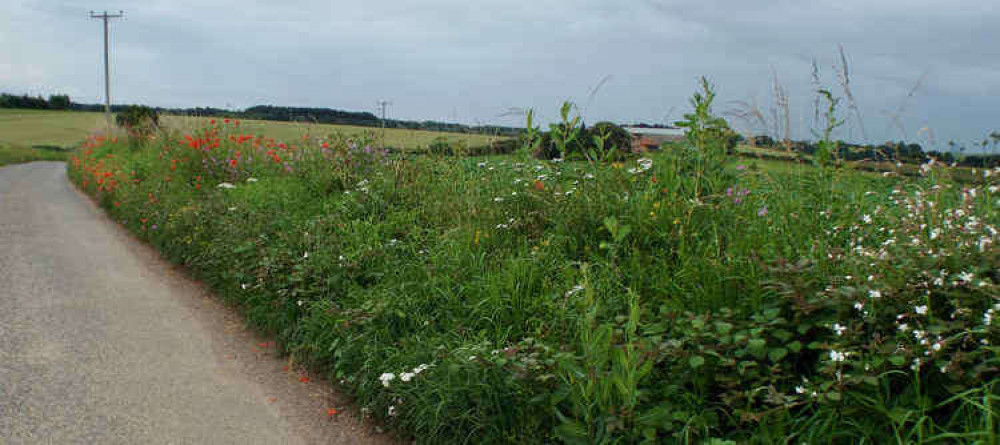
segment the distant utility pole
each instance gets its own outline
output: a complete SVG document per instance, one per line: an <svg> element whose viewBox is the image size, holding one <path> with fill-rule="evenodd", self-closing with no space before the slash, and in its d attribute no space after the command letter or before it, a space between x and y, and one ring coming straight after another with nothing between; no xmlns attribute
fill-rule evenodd
<svg viewBox="0 0 1000 445"><path fill-rule="evenodd" d="M388 106L392 105L391 101L382 100L377 102L378 106L380 107L381 113L381 128L382 148L385 148L385 128L386 114L386 110Z"/></svg>
<svg viewBox="0 0 1000 445"><path fill-rule="evenodd" d="M110 138L111 129L110 94L109 45L109 27L108 25L109 19L122 18L124 14L122 10L117 14L110 14L106 11L100 14L96 14L90 10L90 18L97 18L103 20L104 30L104 60L105 82L105 94L106 130L106 136Z"/></svg>

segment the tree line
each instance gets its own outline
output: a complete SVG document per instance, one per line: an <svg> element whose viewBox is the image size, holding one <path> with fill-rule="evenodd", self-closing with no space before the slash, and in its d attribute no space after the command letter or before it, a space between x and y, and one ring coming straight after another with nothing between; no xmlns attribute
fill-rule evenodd
<svg viewBox="0 0 1000 445"><path fill-rule="evenodd" d="M287 121L372 127L379 127L446 132L492 134L506 136L518 135L522 129L511 127L488 125L469 125L428 120L418 121L387 119L384 122L371 112L348 111L328 108L296 107L265 105L256 105L241 111L209 107L177 108L151 107L158 113L256 120ZM0 93L0 108L89 111L104 111L104 104L92 104L72 103L69 96L64 94L51 95L47 98L42 96L16 95ZM112 105L111 110L116 113L125 110L128 105Z"/></svg>
<svg viewBox="0 0 1000 445"><path fill-rule="evenodd" d="M847 161L860 161L867 160L881 162L923 163L933 159L938 161L967 167L990 168L1000 167L1000 154L995 153L1000 143L1000 134L994 131L982 145L983 150L991 147L994 152L989 154L985 153L961 155L948 150L944 152L935 150L925 151L920 144L901 141L891 141L876 145L856 144L843 141L836 141L836 155L839 159ZM806 155L814 155L818 148L817 143L805 141L789 141L785 142L777 141L769 136L764 135L752 137L748 142L753 146L766 148L783 149ZM965 150L959 148L960 153Z"/></svg>

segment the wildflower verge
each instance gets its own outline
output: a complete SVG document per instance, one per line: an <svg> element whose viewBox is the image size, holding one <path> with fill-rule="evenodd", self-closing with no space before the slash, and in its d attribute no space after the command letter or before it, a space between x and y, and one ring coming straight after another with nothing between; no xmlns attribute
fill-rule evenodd
<svg viewBox="0 0 1000 445"><path fill-rule="evenodd" d="M240 307L251 324L277 335L284 351L319 370L354 395L363 410L426 442L698 442L713 439L768 443L791 438L806 442L986 440L996 434L998 270L998 171L984 171L977 182L960 186L948 181L948 169L932 165L913 180L810 168L774 171L726 161L726 146L710 139L726 129L702 100L691 120L706 136L693 135L692 148L611 163L532 160L527 154L475 159L391 155L336 137L284 142L242 133L238 121L211 121L195 134L154 133L141 148L90 139L69 162L70 177L115 219Z"/></svg>

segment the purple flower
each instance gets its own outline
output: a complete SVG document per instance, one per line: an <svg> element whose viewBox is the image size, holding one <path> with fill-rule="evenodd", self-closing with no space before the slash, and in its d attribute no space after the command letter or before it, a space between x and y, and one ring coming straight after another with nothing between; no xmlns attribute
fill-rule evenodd
<svg viewBox="0 0 1000 445"><path fill-rule="evenodd" d="M736 166L736 169L740 171L745 170L746 166L742 164L740 164Z"/></svg>
<svg viewBox="0 0 1000 445"><path fill-rule="evenodd" d="M733 191L734 191L733 187L728 187L726 191L726 195L730 197L733 195Z"/></svg>
<svg viewBox="0 0 1000 445"><path fill-rule="evenodd" d="M152 230L157 230L158 227L157 224L153 224L151 227Z"/></svg>
<svg viewBox="0 0 1000 445"><path fill-rule="evenodd" d="M749 195L750 191L749 189L745 188L739 192L741 196L745 196Z"/></svg>
<svg viewBox="0 0 1000 445"><path fill-rule="evenodd" d="M733 201L734 204L741 204L742 202L742 198L736 197L738 198L734 198Z"/></svg>
<svg viewBox="0 0 1000 445"><path fill-rule="evenodd" d="M763 217L767 215L768 213L768 209L766 205L764 205L757 213L757 214L759 217Z"/></svg>

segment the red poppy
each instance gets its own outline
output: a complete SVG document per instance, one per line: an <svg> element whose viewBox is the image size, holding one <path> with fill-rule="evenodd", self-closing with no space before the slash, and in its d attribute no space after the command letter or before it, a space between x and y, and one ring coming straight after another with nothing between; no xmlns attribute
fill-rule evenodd
<svg viewBox="0 0 1000 445"><path fill-rule="evenodd" d="M337 414L338 414L338 410L335 408L329 408L328 411L328 416L333 416Z"/></svg>

